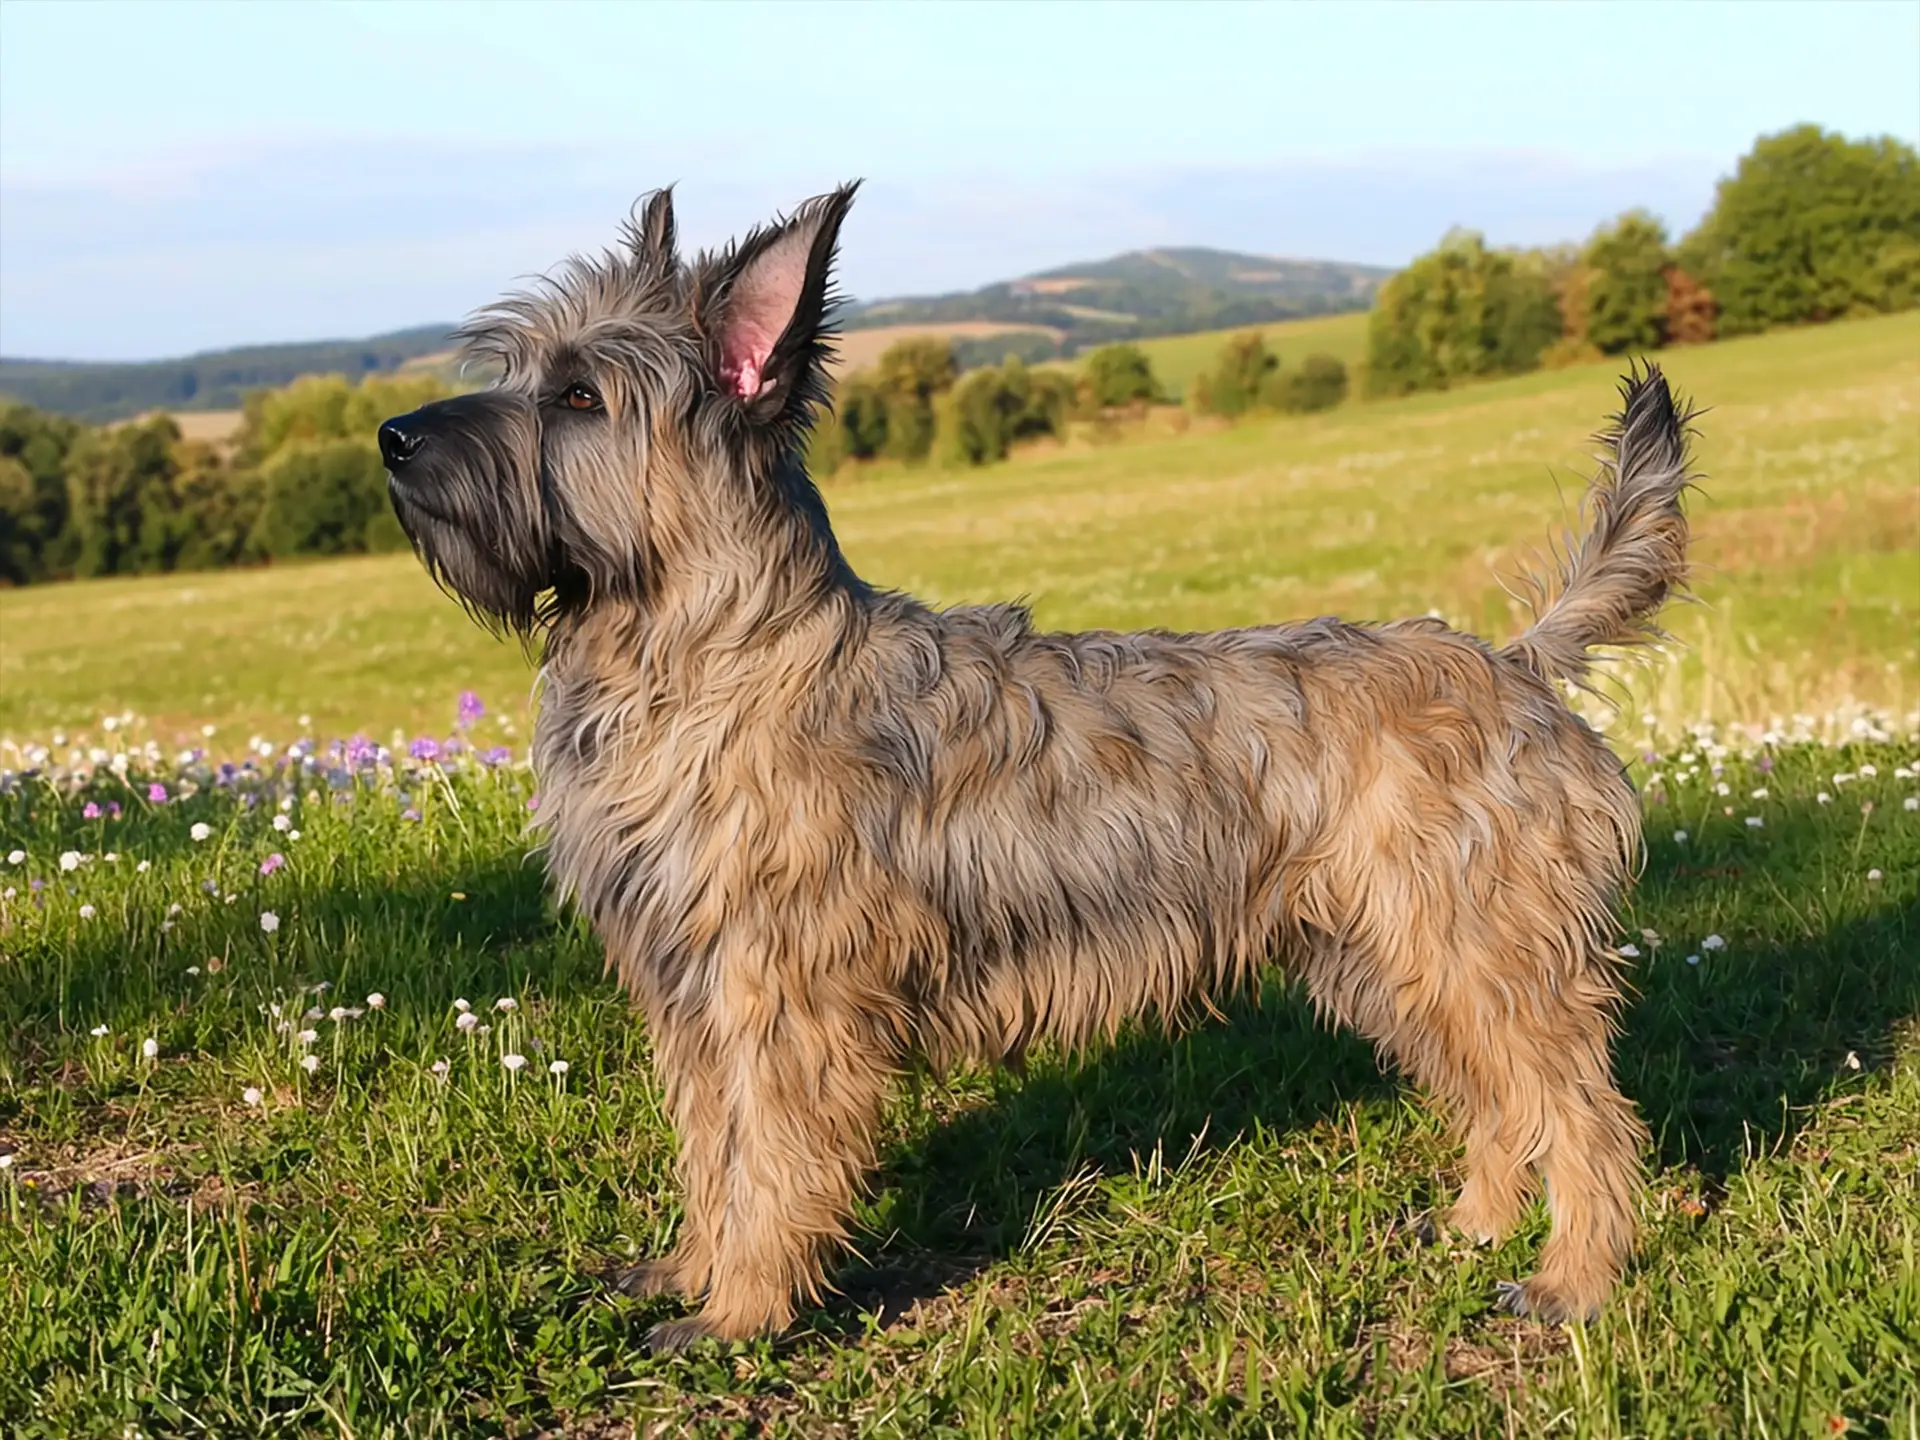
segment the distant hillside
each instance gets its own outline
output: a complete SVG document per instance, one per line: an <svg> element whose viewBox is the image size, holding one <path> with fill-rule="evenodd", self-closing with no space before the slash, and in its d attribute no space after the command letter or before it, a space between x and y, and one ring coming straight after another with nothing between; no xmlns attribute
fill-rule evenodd
<svg viewBox="0 0 1920 1440"><path fill-rule="evenodd" d="M1288 260L1195 247L1130 252L1104 261L1071 265L968 292L931 297L908 297L855 304L845 315L847 329L988 321L1043 329L1056 335L1057 353L1070 354L1089 345L1120 339L1185 334L1365 308L1390 269L1332 262Z"/></svg>
<svg viewBox="0 0 1920 1440"><path fill-rule="evenodd" d="M363 339L283 344L210 352L175 360L123 364L0 358L0 395L92 422L118 420L151 411L206 411L239 409L249 389L280 386L309 373L342 373L352 377L397 370L410 362L440 355L448 349L451 325L430 325Z"/></svg>
<svg viewBox="0 0 1920 1440"><path fill-rule="evenodd" d="M963 366L998 362L1010 348L1035 362L1112 340L1188 334L1365 308L1389 269L1329 262L1285 260L1202 248L1175 248L1127 253L1107 260L1069 266L963 293L856 303L843 312L843 325L850 331L886 329L899 336L925 327L950 336ZM209 352L176 360L123 364L0 358L0 395L92 422L120 420L157 410L180 412L237 410L249 389L280 386L309 373L343 373L352 377L416 366L445 368L451 325L427 325L364 339L294 343ZM866 350L849 342L849 359Z"/></svg>

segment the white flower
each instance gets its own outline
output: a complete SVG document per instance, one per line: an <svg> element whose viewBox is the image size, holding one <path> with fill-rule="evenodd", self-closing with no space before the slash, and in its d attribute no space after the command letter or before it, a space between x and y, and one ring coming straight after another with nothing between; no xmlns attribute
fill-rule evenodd
<svg viewBox="0 0 1920 1440"><path fill-rule="evenodd" d="M1701 947L1703 951L1716 951L1725 947L1726 943L1723 937L1716 933L1708 935L1702 942Z"/></svg>
<svg viewBox="0 0 1920 1440"><path fill-rule="evenodd" d="M316 1021L324 1018L325 1013L320 1007L310 1007L303 1013L302 1019L310 1021Z"/></svg>
<svg viewBox="0 0 1920 1440"><path fill-rule="evenodd" d="M336 1006L330 1010L328 1018L337 1023L349 1017L349 1012L346 1007Z"/></svg>
<svg viewBox="0 0 1920 1440"><path fill-rule="evenodd" d="M469 1032L479 1025L478 1017L469 1011L459 1013L455 1022L458 1029L464 1032Z"/></svg>
<svg viewBox="0 0 1920 1440"><path fill-rule="evenodd" d="M384 1009L386 1002L386 998L381 992L372 992L366 998L366 1004L368 1008L376 1010Z"/></svg>
<svg viewBox="0 0 1920 1440"><path fill-rule="evenodd" d="M1640 931L1641 939L1650 946L1657 947L1661 939L1657 931L1648 928L1644 928Z"/></svg>
<svg viewBox="0 0 1920 1440"><path fill-rule="evenodd" d="M1763 828L1765 823L1763 817L1756 815L1750 815L1745 817L1745 825L1749 828Z"/></svg>
<svg viewBox="0 0 1920 1440"><path fill-rule="evenodd" d="M163 920L160 926L161 933L169 933L174 927L173 921L169 920Z"/></svg>
<svg viewBox="0 0 1920 1440"><path fill-rule="evenodd" d="M320 1064L320 1058L316 1055L309 1053L302 1058L300 1062L301 1067L309 1073L316 1073Z"/></svg>
<svg viewBox="0 0 1920 1440"><path fill-rule="evenodd" d="M310 1045L316 1042L318 1038L317 1030L305 1029L297 1033L296 1037L302 1045Z"/></svg>
<svg viewBox="0 0 1920 1440"><path fill-rule="evenodd" d="M464 1013L470 1010L469 1002L463 998L457 998L453 1003L453 1007L456 1011Z"/></svg>
<svg viewBox="0 0 1920 1440"><path fill-rule="evenodd" d="M526 1063L525 1057L516 1053L510 1053L501 1056L501 1063L511 1072L517 1073Z"/></svg>
<svg viewBox="0 0 1920 1440"><path fill-rule="evenodd" d="M264 932L270 934L276 932L280 927L280 920L276 913L268 911L262 913L259 918L260 929Z"/></svg>
<svg viewBox="0 0 1920 1440"><path fill-rule="evenodd" d="M1903 808L1907 811L1920 811L1920 795L1907 796L1903 801Z"/></svg>
<svg viewBox="0 0 1920 1440"><path fill-rule="evenodd" d="M263 1097L261 1090L256 1087L249 1086L243 1090L242 1097L243 1101L247 1106L252 1107L260 1105Z"/></svg>
<svg viewBox="0 0 1920 1440"><path fill-rule="evenodd" d="M1869 883L1878 883L1882 881L1884 877L1882 871L1876 867L1867 872L1866 878Z"/></svg>
<svg viewBox="0 0 1920 1440"><path fill-rule="evenodd" d="M556 1059L549 1064L548 1068L550 1073L557 1077L566 1075L570 1068L567 1061L560 1059Z"/></svg>
<svg viewBox="0 0 1920 1440"><path fill-rule="evenodd" d="M1751 793L1750 798L1757 800L1764 800L1769 798L1769 791L1765 787L1754 789Z"/></svg>
<svg viewBox="0 0 1920 1440"><path fill-rule="evenodd" d="M1825 791L1821 791L1816 794L1816 802L1822 805L1827 805L1832 802L1832 798L1831 794Z"/></svg>
<svg viewBox="0 0 1920 1440"><path fill-rule="evenodd" d="M444 1078L448 1074L450 1067L449 1062L444 1059L437 1059L430 1068L431 1072L437 1076Z"/></svg>
<svg viewBox="0 0 1920 1440"><path fill-rule="evenodd" d="M1688 832L1684 829L1677 829L1674 833L1673 838L1676 844L1683 844L1687 843L1689 836Z"/></svg>
<svg viewBox="0 0 1920 1440"><path fill-rule="evenodd" d="M1617 953L1623 958L1636 959L1640 957L1641 952L1637 946L1627 943L1618 947Z"/></svg>
<svg viewBox="0 0 1920 1440"><path fill-rule="evenodd" d="M1858 772L1860 776L1870 778L1877 776L1877 768L1871 764L1864 764L1860 767Z"/></svg>
<svg viewBox="0 0 1920 1440"><path fill-rule="evenodd" d="M14 1156L13 1152L8 1152L4 1154L0 1154L0 1170L10 1169L14 1161Z"/></svg>
<svg viewBox="0 0 1920 1440"><path fill-rule="evenodd" d="M150 861L144 859L137 863L136 869L137 873L147 873L150 869Z"/></svg>
<svg viewBox="0 0 1920 1440"><path fill-rule="evenodd" d="M1850 782L1855 779L1855 775L1851 772L1843 772L1832 775L1832 781L1836 787Z"/></svg>
<svg viewBox="0 0 1920 1440"><path fill-rule="evenodd" d="M79 907L79 915L81 919L90 920L96 916L97 912L95 907L91 904L84 904Z"/></svg>
<svg viewBox="0 0 1920 1440"><path fill-rule="evenodd" d="M1686 963L1691 966L1697 966L1701 964L1702 958L1700 954L1692 954L1686 957Z"/></svg>
<svg viewBox="0 0 1920 1440"><path fill-rule="evenodd" d="M177 902L169 904L165 913L168 918L173 918L183 913L183 906Z"/></svg>
<svg viewBox="0 0 1920 1440"><path fill-rule="evenodd" d="M188 966L185 972L189 977L196 977L200 975L202 969L198 966Z"/></svg>
<svg viewBox="0 0 1920 1440"><path fill-rule="evenodd" d="M216 727L211 724L205 724L202 728L203 737L209 738L213 737L216 732Z"/></svg>
<svg viewBox="0 0 1920 1440"><path fill-rule="evenodd" d="M501 1012L511 1012L517 1008L517 1002L509 997L502 997L495 1002L494 1008Z"/></svg>
<svg viewBox="0 0 1920 1440"><path fill-rule="evenodd" d="M152 1060L158 1055L158 1046L156 1038L149 1037L142 1042L142 1054L145 1059Z"/></svg>
<svg viewBox="0 0 1920 1440"><path fill-rule="evenodd" d="M288 832L288 839L291 841L298 841L301 837L301 831L297 829L293 829Z"/></svg>
<svg viewBox="0 0 1920 1440"><path fill-rule="evenodd" d="M71 872L77 870L81 864L82 858L79 852L69 850L59 856L59 868L64 872Z"/></svg>
<svg viewBox="0 0 1920 1440"><path fill-rule="evenodd" d="M273 828L278 832L284 833L290 830L292 822L289 816L283 812L274 816L272 823Z"/></svg>
<svg viewBox="0 0 1920 1440"><path fill-rule="evenodd" d="M109 1027L103 1023L97 1025L91 1029L90 1033L93 1037L98 1038L105 1037L109 1032Z"/></svg>
<svg viewBox="0 0 1920 1440"><path fill-rule="evenodd" d="M1862 1064L1856 1052L1848 1051L1843 1063L1847 1069L1857 1071L1862 1068Z"/></svg>
<svg viewBox="0 0 1920 1440"><path fill-rule="evenodd" d="M205 842L211 835L211 828L206 822L197 822L190 827L190 838L196 842Z"/></svg>
<svg viewBox="0 0 1920 1440"><path fill-rule="evenodd" d="M106 863L112 864L117 863L119 856L117 852L106 852L103 857Z"/></svg>
<svg viewBox="0 0 1920 1440"><path fill-rule="evenodd" d="M23 864L27 858L26 852L21 849L13 849L7 856L8 863L15 866Z"/></svg>

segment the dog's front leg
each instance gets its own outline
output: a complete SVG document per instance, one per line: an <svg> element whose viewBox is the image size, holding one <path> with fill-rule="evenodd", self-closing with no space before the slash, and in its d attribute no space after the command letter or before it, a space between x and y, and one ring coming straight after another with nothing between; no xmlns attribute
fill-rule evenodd
<svg viewBox="0 0 1920 1440"><path fill-rule="evenodd" d="M702 1057L697 1085L705 1095L675 1107L688 1192L691 1256L705 1262L705 1303L698 1315L657 1325L647 1339L655 1350L679 1350L706 1336L734 1341L782 1331L792 1322L796 1294L818 1299L823 1252L845 1238L856 1190L873 1162L876 1128L889 1081L898 1064L898 1049L873 994L775 947L741 947L722 961L717 991L693 1035L661 1047L669 1064L688 1047Z"/></svg>

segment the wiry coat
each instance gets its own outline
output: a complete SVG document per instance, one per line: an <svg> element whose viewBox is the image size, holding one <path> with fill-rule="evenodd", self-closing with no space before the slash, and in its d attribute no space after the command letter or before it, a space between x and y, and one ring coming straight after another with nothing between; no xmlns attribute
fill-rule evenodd
<svg viewBox="0 0 1920 1440"><path fill-rule="evenodd" d="M647 1020L681 1147L686 1220L674 1254L635 1272L635 1285L705 1298L699 1316L655 1331L660 1345L783 1328L846 1224L889 1081L912 1059L1012 1059L1041 1036L1080 1046L1143 1014L1174 1019L1274 962L1301 976L1324 1014L1359 1029L1450 1107L1464 1130L1467 1181L1451 1219L1477 1236L1503 1234L1544 1175L1554 1224L1538 1275L1512 1293L1516 1307L1554 1318L1602 1303L1631 1249L1643 1129L1611 1081L1608 1045L1620 988L1607 933L1639 840L1637 802L1618 762L1554 689L1585 672L1591 647L1635 641L1684 571L1685 424L1657 370L1632 379L1591 499L1592 527L1538 624L1502 651L1429 620L1361 627L1332 620L1196 635L1040 634L1017 606L934 608L863 584L846 565L796 453L808 410L820 397L828 267L848 190L723 254L681 264L664 195L632 230L629 249L479 318L472 339L506 366L499 389L391 422L440 442L440 459L395 465L395 504L434 571L483 612L547 632L534 754L551 875L587 913Z"/></svg>

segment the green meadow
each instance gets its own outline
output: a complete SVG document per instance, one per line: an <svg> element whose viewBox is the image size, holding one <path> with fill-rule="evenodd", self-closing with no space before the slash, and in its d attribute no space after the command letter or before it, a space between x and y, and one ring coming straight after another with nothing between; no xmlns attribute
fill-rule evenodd
<svg viewBox="0 0 1920 1440"><path fill-rule="evenodd" d="M1352 1035L1327 1032L1280 979L1183 1036L1136 1030L1087 1055L1036 1054L1024 1074L905 1075L837 1292L782 1340L657 1360L640 1340L674 1305L620 1295L607 1277L673 1236L672 1151L641 1023L604 976L592 937L550 902L526 853L528 660L474 628L406 556L0 592L0 1433L9 1436L1410 1436L1920 1436L1920 372L1920 314L1669 352L1666 369L1700 404L1697 604L1673 611L1668 653L1616 668L1605 719L1642 785L1649 852L1616 938L1633 967L1618 1072L1653 1132L1643 1251L1596 1323L1551 1328L1502 1313L1495 1284L1529 1273L1547 1226L1542 1212L1492 1250L1421 1236L1458 1181L1456 1154L1419 1096ZM1359 620L1433 611L1497 638L1526 623L1509 591L1573 514L1615 375L1596 366L1303 418L1073 441L982 471L866 470L828 492L844 545L863 574L941 602L1027 596L1046 626L1211 627L1336 613Z"/></svg>

